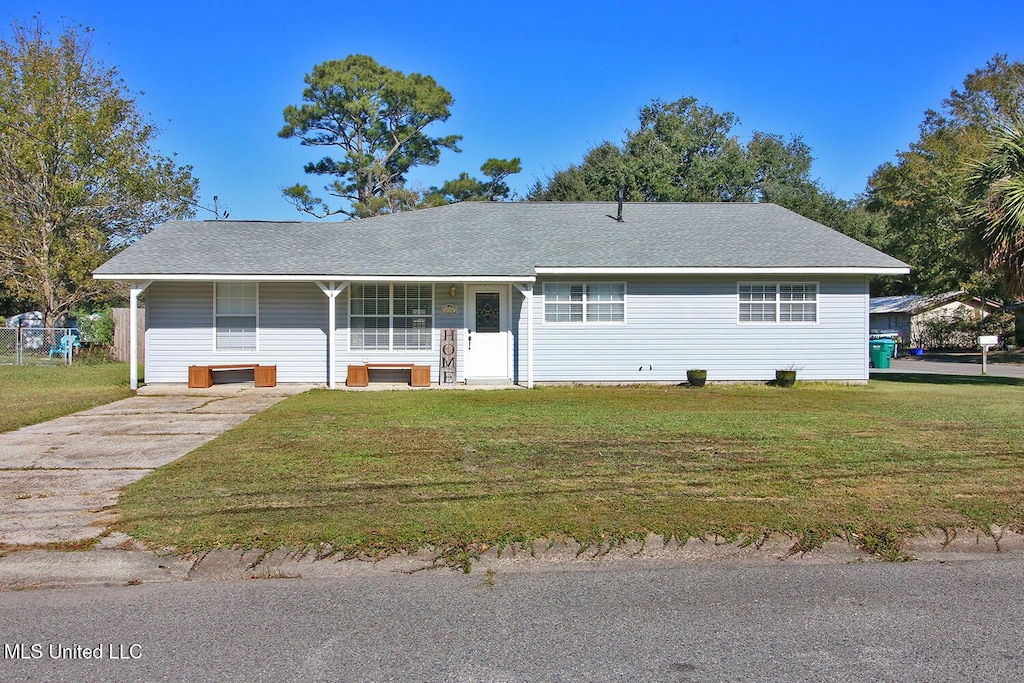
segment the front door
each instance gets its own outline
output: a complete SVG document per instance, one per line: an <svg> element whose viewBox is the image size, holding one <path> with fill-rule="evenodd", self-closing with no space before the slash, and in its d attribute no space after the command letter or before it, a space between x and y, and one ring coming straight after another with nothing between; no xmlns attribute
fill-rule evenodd
<svg viewBox="0 0 1024 683"><path fill-rule="evenodd" d="M508 362L509 353L507 311L507 287L495 285L469 285L467 289L467 335L465 365L465 372L467 380L487 379L509 381Z"/></svg>

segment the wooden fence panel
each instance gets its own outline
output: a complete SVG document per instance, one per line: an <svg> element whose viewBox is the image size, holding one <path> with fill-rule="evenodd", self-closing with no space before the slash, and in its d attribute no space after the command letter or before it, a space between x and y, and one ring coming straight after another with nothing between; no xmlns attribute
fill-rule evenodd
<svg viewBox="0 0 1024 683"><path fill-rule="evenodd" d="M112 312L114 323L114 333L112 354L116 361L128 362L130 358L130 308L113 308ZM138 311L138 329L139 363L145 363L145 309L141 307Z"/></svg>

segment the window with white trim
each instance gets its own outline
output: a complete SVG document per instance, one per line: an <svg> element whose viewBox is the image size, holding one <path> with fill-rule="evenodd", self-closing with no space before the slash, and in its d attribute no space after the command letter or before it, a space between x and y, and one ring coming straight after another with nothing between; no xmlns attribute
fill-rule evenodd
<svg viewBox="0 0 1024 683"><path fill-rule="evenodd" d="M783 323L817 322L817 284L799 283L784 283L779 285L779 320Z"/></svg>
<svg viewBox="0 0 1024 683"><path fill-rule="evenodd" d="M546 323L623 323L625 319L625 282L575 283L544 283L544 319Z"/></svg>
<svg viewBox="0 0 1024 683"><path fill-rule="evenodd" d="M355 350L431 350L432 344L433 284L388 284L368 283L350 285L350 349Z"/></svg>
<svg viewBox="0 0 1024 683"><path fill-rule="evenodd" d="M216 282L214 288L215 346L216 351L257 351L258 297L258 282Z"/></svg>
<svg viewBox="0 0 1024 683"><path fill-rule="evenodd" d="M740 323L817 323L818 297L818 283L738 283L738 296L739 306L738 319Z"/></svg>

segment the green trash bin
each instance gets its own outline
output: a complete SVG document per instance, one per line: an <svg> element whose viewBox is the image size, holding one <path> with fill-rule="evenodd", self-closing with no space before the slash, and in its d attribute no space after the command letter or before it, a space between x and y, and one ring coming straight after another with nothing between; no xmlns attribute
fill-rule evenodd
<svg viewBox="0 0 1024 683"><path fill-rule="evenodd" d="M880 341L888 347L889 354L891 358L897 358L897 349L898 345L896 340L892 339L881 339L875 341Z"/></svg>
<svg viewBox="0 0 1024 683"><path fill-rule="evenodd" d="M885 369L890 368L890 362L895 353L896 342L886 339L870 340L870 360L873 367L879 369Z"/></svg>

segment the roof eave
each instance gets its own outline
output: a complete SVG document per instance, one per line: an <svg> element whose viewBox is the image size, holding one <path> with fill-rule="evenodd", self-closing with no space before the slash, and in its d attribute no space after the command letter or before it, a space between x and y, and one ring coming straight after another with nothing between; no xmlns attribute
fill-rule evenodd
<svg viewBox="0 0 1024 683"><path fill-rule="evenodd" d="M905 266L899 267L862 266L850 267L729 267L536 267L537 275L717 275L871 275L898 275L910 273L910 268Z"/></svg>
<svg viewBox="0 0 1024 683"><path fill-rule="evenodd" d="M325 274L314 275L266 274L252 273L248 274L188 273L175 274L133 273L94 273L93 278L98 280L121 281L224 281L307 282L330 281L389 282L488 282L530 283L536 281L536 276L480 275L434 275L412 276L405 275Z"/></svg>
<svg viewBox="0 0 1024 683"><path fill-rule="evenodd" d="M475 282L535 282L538 277L531 275L463 275L441 274L412 276L397 274L387 275L350 273L346 274L271 274L249 273L245 274L205 273L93 273L94 279L117 281L198 281L227 280L299 282L334 281ZM859 267L536 267L536 275L783 275L898 275L910 273L909 267Z"/></svg>

